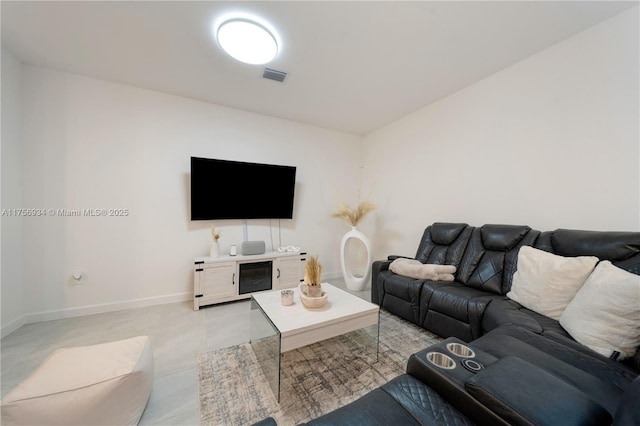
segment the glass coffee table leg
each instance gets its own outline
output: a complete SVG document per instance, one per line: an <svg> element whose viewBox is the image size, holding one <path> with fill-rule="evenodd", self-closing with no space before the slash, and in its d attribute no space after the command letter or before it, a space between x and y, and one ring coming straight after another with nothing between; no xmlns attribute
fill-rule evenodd
<svg viewBox="0 0 640 426"><path fill-rule="evenodd" d="M251 302L250 325L250 342L256 358L271 389L278 402L280 399L280 373L281 359L280 332L273 324L256 301L252 298Z"/></svg>
<svg viewBox="0 0 640 426"><path fill-rule="evenodd" d="M378 362L379 358L379 323L370 326L363 329L367 335L366 344L366 352L372 356L374 362Z"/></svg>

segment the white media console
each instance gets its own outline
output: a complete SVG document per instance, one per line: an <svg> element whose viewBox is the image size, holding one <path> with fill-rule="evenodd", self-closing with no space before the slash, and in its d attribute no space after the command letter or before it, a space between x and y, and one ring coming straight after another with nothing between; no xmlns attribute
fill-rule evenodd
<svg viewBox="0 0 640 426"><path fill-rule="evenodd" d="M194 264L194 311L203 306L250 298L252 293L269 290L283 289L295 287L304 280L304 273L307 257L305 252L268 252L260 255L253 255L221 256L217 258L203 257L196 258Z"/></svg>

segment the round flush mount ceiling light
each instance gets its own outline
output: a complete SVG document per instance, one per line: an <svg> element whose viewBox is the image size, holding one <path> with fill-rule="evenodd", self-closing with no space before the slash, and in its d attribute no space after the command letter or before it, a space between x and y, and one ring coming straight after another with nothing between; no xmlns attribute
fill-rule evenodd
<svg viewBox="0 0 640 426"><path fill-rule="evenodd" d="M234 58L242 62L250 64L264 64L273 60L278 52L278 45L274 36L263 26L253 21L246 19L232 19L226 21L219 26L216 35L219 44L225 52Z"/></svg>

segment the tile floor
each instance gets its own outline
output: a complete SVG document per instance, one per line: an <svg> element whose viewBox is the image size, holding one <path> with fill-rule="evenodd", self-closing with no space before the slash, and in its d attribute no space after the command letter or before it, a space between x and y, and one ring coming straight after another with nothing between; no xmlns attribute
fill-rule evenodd
<svg viewBox="0 0 640 426"><path fill-rule="evenodd" d="M195 361L197 354L247 342L249 341L249 301L239 301L205 308L194 312L192 302L183 302L31 324L24 326L2 339L0 356L1 370L0 384L2 397L28 375L53 351L60 348L100 343L142 335L151 336L155 367L154 384L150 400L141 420L140 425L197 425L199 421L198 381ZM370 289L351 293L370 301ZM328 282L345 289L343 279L332 279Z"/></svg>

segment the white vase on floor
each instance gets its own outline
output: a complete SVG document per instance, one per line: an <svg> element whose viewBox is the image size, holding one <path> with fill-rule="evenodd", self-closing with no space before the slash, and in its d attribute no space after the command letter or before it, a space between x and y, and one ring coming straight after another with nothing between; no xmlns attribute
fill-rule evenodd
<svg viewBox="0 0 640 426"><path fill-rule="evenodd" d="M356 291L363 290L366 286L370 275L372 259L371 247L371 243L367 236L357 230L355 226L342 237L340 253L342 273L346 285L349 290ZM367 261L365 267L365 274L361 277L355 276L352 272L347 269L346 260L346 247L350 239L358 240L365 246L367 257Z"/></svg>
<svg viewBox="0 0 640 426"><path fill-rule="evenodd" d="M219 256L220 251L219 248L219 242L215 241L211 243L210 250L210 257L213 258L218 258Z"/></svg>

